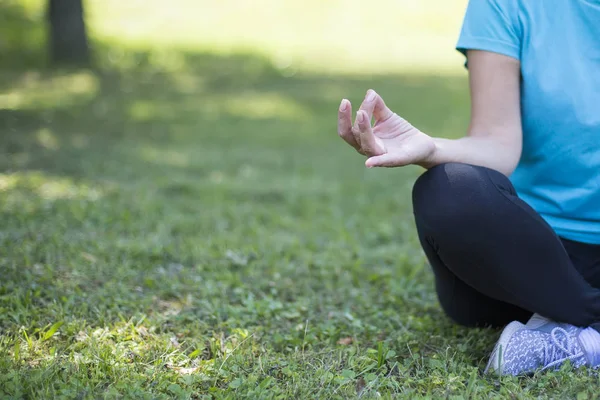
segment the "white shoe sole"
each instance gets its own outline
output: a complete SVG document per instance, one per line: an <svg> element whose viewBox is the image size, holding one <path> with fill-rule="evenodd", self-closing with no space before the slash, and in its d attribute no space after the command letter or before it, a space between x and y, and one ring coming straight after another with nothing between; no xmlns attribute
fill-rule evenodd
<svg viewBox="0 0 600 400"><path fill-rule="evenodd" d="M493 350L488 363L484 372L485 374L492 373L503 374L504 360L503 355L510 340L515 333L520 330L525 329L525 325L517 321L513 321L505 327L500 337Z"/></svg>

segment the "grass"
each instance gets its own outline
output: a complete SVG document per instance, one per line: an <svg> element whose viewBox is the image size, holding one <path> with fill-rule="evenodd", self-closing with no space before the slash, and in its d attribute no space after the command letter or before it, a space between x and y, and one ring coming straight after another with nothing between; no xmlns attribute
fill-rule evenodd
<svg viewBox="0 0 600 400"><path fill-rule="evenodd" d="M342 96L358 102L369 87L377 89L393 108L424 130L446 138L462 134L468 123L468 93L465 77L410 73L358 75L322 74L309 69L291 73L287 66L274 63L268 54L172 49L130 49L111 42L96 42L98 71L53 71L38 67L18 67L17 61L5 59L0 75L0 398L9 398L405 398L596 398L599 377L591 372L563 370L527 378L492 378L480 374L498 331L457 327L442 314L434 295L432 277L416 239L411 214L410 189L421 169L365 170L361 157L342 144L335 134L335 113ZM35 51L19 60L37 60Z"/></svg>

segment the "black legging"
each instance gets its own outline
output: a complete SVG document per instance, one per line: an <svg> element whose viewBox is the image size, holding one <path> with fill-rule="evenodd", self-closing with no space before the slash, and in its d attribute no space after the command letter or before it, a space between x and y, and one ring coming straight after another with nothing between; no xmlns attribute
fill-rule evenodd
<svg viewBox="0 0 600 400"><path fill-rule="evenodd" d="M503 175L495 170L459 163L447 163L432 168L418 179L413 190L413 206L420 241L434 271L437 293L442 307L449 317L461 324L469 326L502 326L514 320L525 321L535 312L553 320L583 327L591 326L600 332L600 245L590 245L560 239L549 225L531 207L518 197L510 181Z"/></svg>

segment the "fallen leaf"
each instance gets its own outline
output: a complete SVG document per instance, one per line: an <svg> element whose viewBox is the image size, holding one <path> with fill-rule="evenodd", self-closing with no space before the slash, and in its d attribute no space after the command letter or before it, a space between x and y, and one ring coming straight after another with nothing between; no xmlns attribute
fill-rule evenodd
<svg viewBox="0 0 600 400"><path fill-rule="evenodd" d="M34 368L39 366L40 365L40 361L39 359L36 359L29 361L28 364L30 367L34 367Z"/></svg>
<svg viewBox="0 0 600 400"><path fill-rule="evenodd" d="M243 255L238 253L231 250L227 250L225 256L229 261L231 261L234 266L246 266L248 263L248 258Z"/></svg>
<svg viewBox="0 0 600 400"><path fill-rule="evenodd" d="M346 337L344 338L340 338L337 342L337 344L345 345L349 345L353 343L353 338L351 337Z"/></svg>
<svg viewBox="0 0 600 400"><path fill-rule="evenodd" d="M96 263L97 261L96 257L88 253L84 252L82 252L81 255L83 258L92 263Z"/></svg>
<svg viewBox="0 0 600 400"><path fill-rule="evenodd" d="M198 369L198 367L192 367L190 368L182 368L176 369L174 370L180 374L185 375L191 374L197 371Z"/></svg>
<svg viewBox="0 0 600 400"><path fill-rule="evenodd" d="M84 341L88 339L89 337L86 332L83 331L79 331L75 337L75 340L78 341Z"/></svg>
<svg viewBox="0 0 600 400"><path fill-rule="evenodd" d="M178 373L182 375L188 375L193 373L197 371L199 367L188 367L190 368L178 367L174 366L171 364L167 364L166 367L173 370Z"/></svg>
<svg viewBox="0 0 600 400"><path fill-rule="evenodd" d="M137 329L138 334L142 337L145 337L149 335L148 329L144 326L141 326L137 327Z"/></svg>
<svg viewBox="0 0 600 400"><path fill-rule="evenodd" d="M358 378L356 382L356 391L359 396L360 396L365 388L366 384L366 383L363 377L362 376Z"/></svg>

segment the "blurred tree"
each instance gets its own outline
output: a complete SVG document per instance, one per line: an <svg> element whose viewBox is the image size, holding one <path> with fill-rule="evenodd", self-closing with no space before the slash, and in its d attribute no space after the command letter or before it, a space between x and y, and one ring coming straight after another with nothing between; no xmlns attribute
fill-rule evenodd
<svg viewBox="0 0 600 400"><path fill-rule="evenodd" d="M48 18L50 29L50 51L51 59L54 64L87 65L90 63L90 55L84 17L82 0L48 0Z"/></svg>

